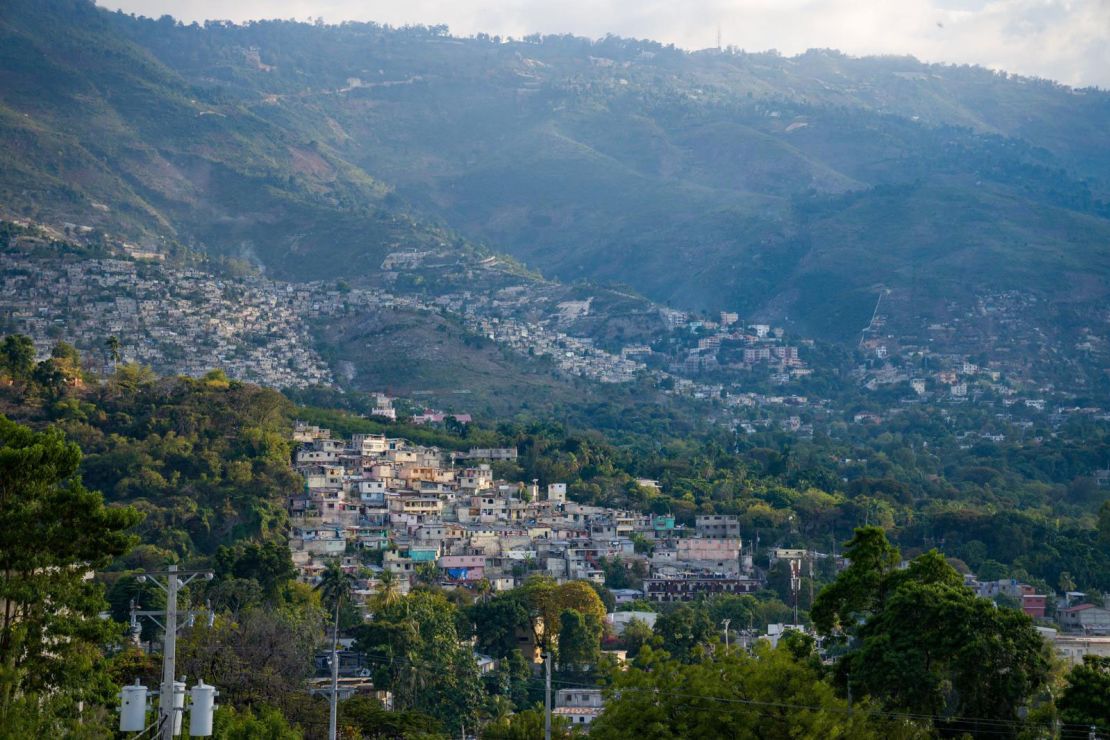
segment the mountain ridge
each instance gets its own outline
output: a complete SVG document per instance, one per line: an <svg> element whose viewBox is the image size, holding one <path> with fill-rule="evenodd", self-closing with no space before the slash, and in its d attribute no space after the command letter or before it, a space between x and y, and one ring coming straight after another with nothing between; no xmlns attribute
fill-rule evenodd
<svg viewBox="0 0 1110 740"><path fill-rule="evenodd" d="M1110 94L972 68L926 64L903 58L853 58L823 49L792 57L713 51L688 53L648 41L540 36L512 42L487 37L453 38L440 27L393 29L362 23L322 26L285 22L179 24L106 12L82 0L16 1L0 12L0 34L19 41L0 59L0 121L12 166L0 187L13 214L45 221L102 222L155 245L163 238L251 259L276 275L289 278L373 277L382 256L400 249L453 247L509 253L552 278L627 284L651 299L692 310L735 310L830 339L850 341L867 321L878 285L891 291L892 323L907 332L943 314L913 299L927 290L964 305L990 290L1029 290L1048 305L1070 301L1074 274L1086 275L1085 293L1092 301L1110 296L1110 151L1094 135L1110 116ZM106 40L99 65L72 49L87 39ZM32 106L21 92L47 87L58 101ZM11 49L33 49L51 64L36 66ZM75 121L87 98L100 116ZM56 166L45 153L57 142L65 144ZM78 95L55 79L87 82ZM67 166L88 175L66 179Z"/></svg>

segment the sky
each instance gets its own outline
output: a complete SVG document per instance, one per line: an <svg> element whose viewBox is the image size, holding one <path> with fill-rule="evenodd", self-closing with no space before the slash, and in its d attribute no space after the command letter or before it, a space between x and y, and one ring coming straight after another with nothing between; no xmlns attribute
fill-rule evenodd
<svg viewBox="0 0 1110 740"><path fill-rule="evenodd" d="M813 48L833 48L852 55L909 54L928 62L965 63L1055 80L1074 86L1098 86L1110 90L1110 0L96 0L101 6L153 17L168 14L185 21L220 19L238 21L267 18L375 21L396 26L410 24L447 24L453 34L465 36L480 32L518 38L531 33L570 33L597 39L609 33L621 36L651 39L692 50L715 46L719 27L723 45L754 51L775 49L789 56Z"/></svg>

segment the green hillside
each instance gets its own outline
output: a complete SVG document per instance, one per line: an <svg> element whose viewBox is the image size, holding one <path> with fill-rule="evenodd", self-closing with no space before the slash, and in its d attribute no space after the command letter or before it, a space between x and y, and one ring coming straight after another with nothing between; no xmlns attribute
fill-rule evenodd
<svg viewBox="0 0 1110 740"><path fill-rule="evenodd" d="M646 41L537 36L522 40L450 37L444 28L389 29L372 24L312 25L282 21L188 26L100 11L85 0L12 1L0 9L0 127L7 166L0 175L0 201L13 215L107 226L156 243L162 237L256 260L281 277L372 276L386 252L469 240L512 255L551 277L625 283L651 299L690 309L734 309L830 339L856 336L882 287L891 291L892 320L910 328L987 290L1031 291L1047 305L1071 300L1076 274L1084 275L1084 301L1106 299L1110 247L1110 152L1101 133L1110 117L1110 94L964 67L922 64L907 58L853 58L820 49L794 58L726 51L688 53Z"/></svg>

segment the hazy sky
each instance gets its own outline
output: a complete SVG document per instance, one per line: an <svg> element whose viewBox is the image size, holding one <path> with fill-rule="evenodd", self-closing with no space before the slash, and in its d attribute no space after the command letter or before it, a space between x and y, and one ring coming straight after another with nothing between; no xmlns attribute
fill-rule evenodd
<svg viewBox="0 0 1110 740"><path fill-rule="evenodd" d="M183 20L283 18L323 18L328 22L370 20L394 25L446 23L457 36L481 32L519 37L533 32L568 33L595 38L609 34L659 40L693 50L715 45L718 25L724 42L754 52L773 48L790 55L815 47L835 48L850 54L911 54L925 61L973 63L1017 73L1045 77L1078 86L1095 85L1110 89L1110 0L97 0L103 6L150 16L169 14Z"/></svg>

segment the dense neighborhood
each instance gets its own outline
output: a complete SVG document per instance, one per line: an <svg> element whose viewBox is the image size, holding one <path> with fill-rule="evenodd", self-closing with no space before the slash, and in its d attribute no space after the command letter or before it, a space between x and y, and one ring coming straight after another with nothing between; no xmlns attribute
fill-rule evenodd
<svg viewBox="0 0 1110 740"><path fill-rule="evenodd" d="M357 322L369 310L453 315L466 330L526 359L546 358L557 372L606 384L628 384L644 378L664 393L706 404L712 420L746 434L774 428L804 437L835 424L846 411L824 389L834 368L806 359L816 351L813 340L791 337L781 326L746 322L735 312L722 311L713 319L639 301L632 342L591 336L612 320L593 297L571 301L565 288L521 275L495 258L454 259L446 252L398 252L386 256L377 286L319 282L287 283L255 274L229 275L172 264L159 255L122 244L109 256L78 260L40 251L51 240L81 240L80 226L62 232L25 222L14 223L19 231L0 255L0 317L9 331L30 335L41 357L58 339L71 342L84 352L89 368L103 375L118 362L139 362L161 373L199 375L218 367L232 377L280 388L341 387L343 378L357 371L341 348L322 351L319 330L343 322ZM900 399L852 411L848 420L863 427L880 424L917 405L984 406L998 410L996 427L973 430L979 437L999 443L1042 420L1056 428L1077 416L1106 421L1107 410L1081 398L1072 390L1029 377L1019 356L1004 351L974 362L976 344L965 346L965 332L937 335L940 345L888 333L885 314L878 310L858 341L861 361L850 374L864 393ZM981 313L993 320L1020 323L1014 314L1025 304L1010 294L983 298ZM119 343L116 357L105 347L108 340ZM1102 351L1092 337L1089 351Z"/></svg>
<svg viewBox="0 0 1110 740"><path fill-rule="evenodd" d="M533 575L545 575L560 583L583 580L603 586L613 562L636 576L637 588L612 589L616 609L607 616L609 634L618 637L633 619L653 625L660 605L694 601L724 594L752 594L766 587L768 569L756 566L754 542L742 538L737 516L698 514L692 527L676 523L675 517L578 504L567 498L567 485L512 482L495 479L493 463L517 459L517 449L476 449L456 454L380 434L358 434L348 439L333 438L329 430L306 424L297 424L295 466L305 481L304 490L290 496L291 550L301 580L314 585L334 560L357 579L356 597L366 610L386 571L402 594L420 582L488 594L519 588ZM979 595L1028 614L1064 661L1078 665L1086 655L1110 657L1110 609L1103 607L1101 594L1090 602L1083 593L1043 594L1016 580L981 581L967 573L963 579ZM839 571L848 565L843 557L809 550L775 547L762 554L770 567L785 560L795 579L819 562ZM561 691L558 705L563 713L585 724L601 712L600 691ZM806 623L776 623L761 631L734 625L734 644L750 646L760 637L774 644L788 631L812 632ZM369 681L358 679L358 661L354 655L345 670L350 686L372 691ZM530 633L521 635L521 651L540 664L539 647ZM493 663L491 658L475 655L480 664Z"/></svg>

